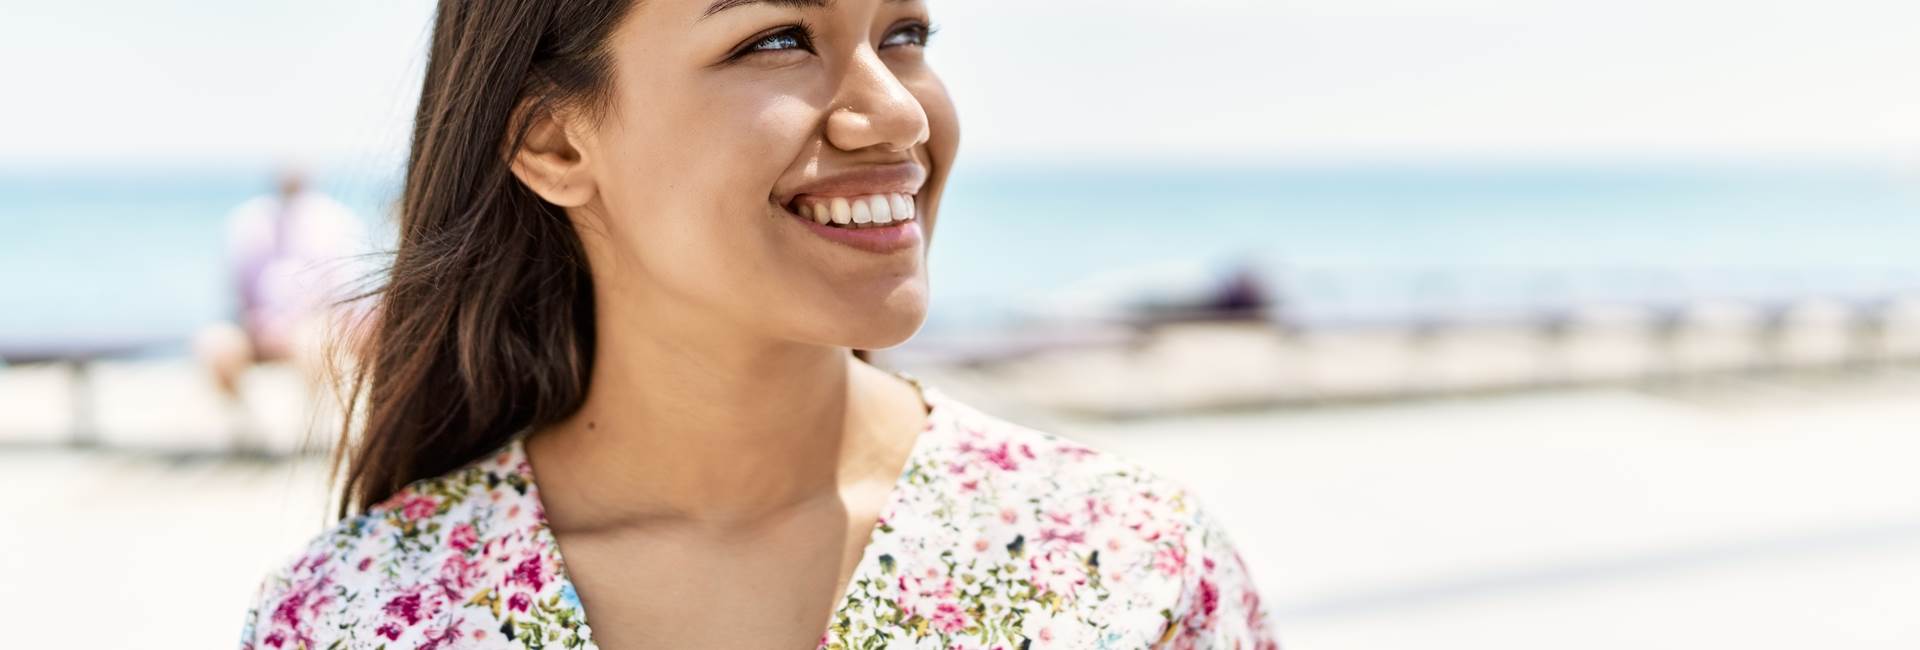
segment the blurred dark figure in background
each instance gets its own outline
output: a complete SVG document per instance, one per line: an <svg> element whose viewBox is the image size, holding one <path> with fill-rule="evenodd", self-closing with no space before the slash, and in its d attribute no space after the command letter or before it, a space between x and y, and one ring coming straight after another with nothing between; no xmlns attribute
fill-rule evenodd
<svg viewBox="0 0 1920 650"><path fill-rule="evenodd" d="M1162 327L1196 323L1257 323L1273 327L1284 333L1293 332L1293 326L1280 311L1285 301L1267 286L1261 266L1257 261L1249 259L1235 264L1229 272L1204 287L1196 286L1177 297L1141 300L1131 303L1121 320L1140 334L1151 334ZM1144 345L1152 338L1148 336L1136 339L1136 343Z"/></svg>
<svg viewBox="0 0 1920 650"><path fill-rule="evenodd" d="M364 227L346 206L308 187L303 172L287 167L278 174L276 192L251 199L237 207L227 220L228 259L237 308L233 321L213 324L200 331L193 342L196 355L227 402L230 430L237 451L253 451L255 425L241 395L241 376L256 363L292 362L307 383L309 402L326 378L325 352L328 333L335 324L333 308L352 279L349 264L364 239Z"/></svg>
<svg viewBox="0 0 1920 650"><path fill-rule="evenodd" d="M1244 264L1235 269L1221 285L1207 306L1208 310L1214 312L1222 319L1258 319L1266 317L1269 311L1275 307L1273 298L1263 282L1257 267L1251 264Z"/></svg>

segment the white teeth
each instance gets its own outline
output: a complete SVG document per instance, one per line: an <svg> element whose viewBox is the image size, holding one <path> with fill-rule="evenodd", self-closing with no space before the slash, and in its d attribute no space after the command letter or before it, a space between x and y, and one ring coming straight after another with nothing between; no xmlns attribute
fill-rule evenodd
<svg viewBox="0 0 1920 650"><path fill-rule="evenodd" d="M835 197L830 203L831 216L833 221L838 224L847 224L851 223L851 214L848 202L845 198Z"/></svg>
<svg viewBox="0 0 1920 650"><path fill-rule="evenodd" d="M851 197L805 198L797 202L794 207L795 213L821 224L831 223L841 225L865 224L880 225L912 220L916 215L913 194L886 193Z"/></svg>
<svg viewBox="0 0 1920 650"><path fill-rule="evenodd" d="M893 214L896 219L904 221L913 218L910 207L911 201L901 194L889 194L887 197L891 213Z"/></svg>

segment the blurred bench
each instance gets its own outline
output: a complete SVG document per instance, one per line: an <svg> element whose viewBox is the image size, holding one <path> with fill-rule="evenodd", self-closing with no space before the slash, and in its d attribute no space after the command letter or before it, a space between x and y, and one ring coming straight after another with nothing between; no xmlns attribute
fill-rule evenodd
<svg viewBox="0 0 1920 650"><path fill-rule="evenodd" d="M100 433L95 416L92 365L101 360L130 357L159 345L171 342L167 339L140 340L130 339L116 339L103 341L29 342L0 340L0 366L18 366L44 364L65 365L69 370L71 428L68 433L68 445L75 447L91 447L99 445Z"/></svg>

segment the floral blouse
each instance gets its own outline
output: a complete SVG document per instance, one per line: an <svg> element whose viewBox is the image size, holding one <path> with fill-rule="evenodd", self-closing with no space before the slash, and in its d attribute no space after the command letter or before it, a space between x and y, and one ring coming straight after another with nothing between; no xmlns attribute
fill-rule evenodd
<svg viewBox="0 0 1920 650"><path fill-rule="evenodd" d="M1184 487L1112 455L982 413L905 372L893 371L919 388L930 412L839 604L820 637L818 649L1278 648L1267 609L1223 528ZM308 649L596 648L591 628L545 516L523 445L524 432L494 452L450 473L413 483L383 502L332 527L263 581L245 622L241 647L246 650Z"/></svg>

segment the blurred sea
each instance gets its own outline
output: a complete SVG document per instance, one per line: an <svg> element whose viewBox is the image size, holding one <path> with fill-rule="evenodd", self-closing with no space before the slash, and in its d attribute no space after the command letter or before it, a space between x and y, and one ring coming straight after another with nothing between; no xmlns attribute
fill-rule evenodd
<svg viewBox="0 0 1920 650"><path fill-rule="evenodd" d="M1598 302L1671 302L1713 297L1770 302L1810 297L1861 298L1920 288L1920 176L1875 167L1589 166L1369 166L1160 168L1142 167L962 167L955 171L933 242L931 330L1003 323L1025 317L1079 313L1143 299L1171 300L1201 292L1233 263L1254 261L1295 314L1310 320L1395 319L1436 312L1483 313ZM133 339L183 341L195 328L228 312L231 302L223 272L223 223L230 208L267 188L265 172L154 171L0 175L0 343ZM321 174L315 181L390 239L387 205L396 191L393 178L364 172Z"/></svg>

